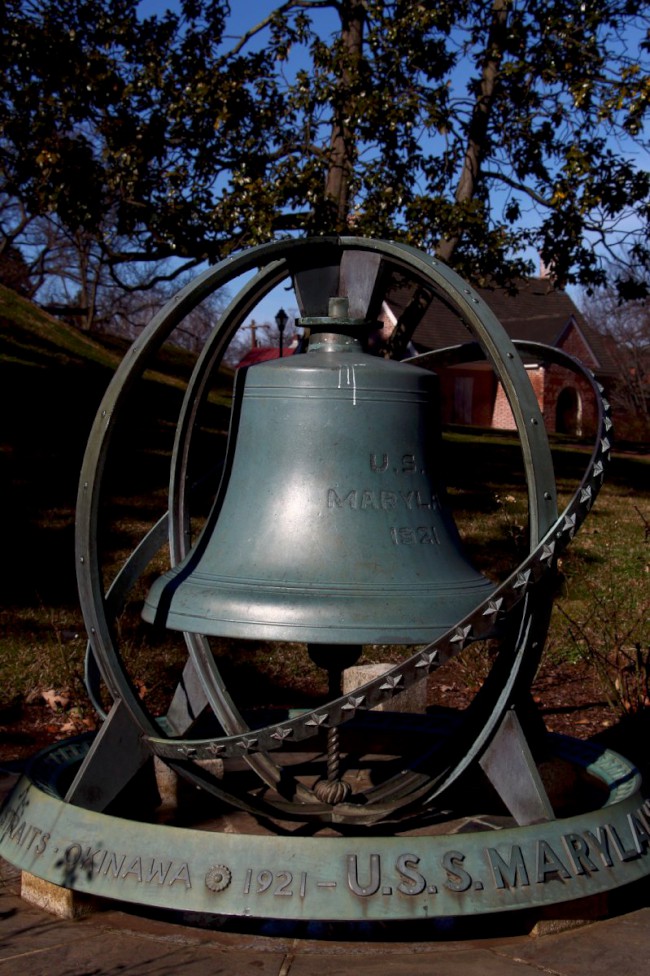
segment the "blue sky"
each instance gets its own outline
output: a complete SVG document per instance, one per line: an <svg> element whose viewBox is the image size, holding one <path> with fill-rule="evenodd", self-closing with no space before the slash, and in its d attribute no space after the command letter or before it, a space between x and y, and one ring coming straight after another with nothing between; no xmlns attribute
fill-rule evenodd
<svg viewBox="0 0 650 976"><path fill-rule="evenodd" d="M231 0L231 14L228 27L228 37L231 42L261 20L277 5L278 0ZM295 300L292 293L276 289L253 314L257 321L273 321L280 304L292 315L295 310ZM141 0L140 9L143 15L160 14L167 9L178 9L178 3L173 0ZM329 34L338 27L338 16L329 10L317 11L310 11L316 23L322 26L323 35ZM299 48L293 48L288 70L301 66L302 56ZM526 255L532 262L538 274L537 255L532 253ZM256 44L264 44L264 34L260 34L252 43ZM463 65L464 76L459 80L461 85L466 77L466 69ZM577 294L575 290L570 289L574 298ZM531 214L531 220L536 218Z"/></svg>

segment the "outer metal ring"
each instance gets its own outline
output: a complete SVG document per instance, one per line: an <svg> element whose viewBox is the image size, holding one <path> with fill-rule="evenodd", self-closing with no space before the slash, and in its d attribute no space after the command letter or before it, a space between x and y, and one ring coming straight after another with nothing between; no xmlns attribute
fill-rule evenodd
<svg viewBox="0 0 650 976"><path fill-rule="evenodd" d="M341 723L361 709L384 701L433 670L477 636L489 619L506 613L522 596L526 603L524 623L500 687L495 691L487 719L474 732L475 752L483 748L512 699L524 662L540 650L550 600L532 588L553 564L559 543L572 537L578 524L578 512L565 510L565 527L558 527L551 457L536 399L513 345L487 306L457 275L440 263L405 245L351 238L303 240L264 245L230 258L204 273L174 298L152 321L128 353L110 385L93 426L83 467L78 502L77 558L80 596L94 660L114 699L121 699L157 754L173 761L224 755L254 756L278 748L286 741L313 735L324 725ZM436 643L353 695L340 699L297 720L250 733L233 704L201 638L188 636L188 648L208 700L228 733L224 738L193 742L161 735L159 726L135 694L111 635L110 612L140 573L154 545L143 540L139 557L128 562L128 574L115 581L108 597L101 592L101 570L96 543L101 482L115 426L127 411L129 392L148 366L150 359L183 317L209 294L244 272L261 267L256 284L235 301L219 322L197 366L185 400L173 462L171 498L171 542L173 559L183 558L186 530L186 505L183 489L195 402L210 369L218 363L230 339L250 306L297 267L320 266L337 258L342 250L379 251L389 262L434 285L458 311L492 363L510 401L522 444L530 507L531 554L487 605L482 606ZM266 782L275 778L273 766L258 770ZM588 487L591 501L599 483L598 473ZM441 788L456 776L453 769L444 775Z"/></svg>

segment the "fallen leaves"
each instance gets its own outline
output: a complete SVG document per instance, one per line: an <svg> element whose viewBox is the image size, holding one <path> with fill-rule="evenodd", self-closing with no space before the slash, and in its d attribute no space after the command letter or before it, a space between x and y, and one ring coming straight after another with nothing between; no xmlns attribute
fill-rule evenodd
<svg viewBox="0 0 650 976"><path fill-rule="evenodd" d="M69 695L59 692L54 689L46 689L41 691L41 697L50 708L54 711L58 711L66 709L69 705L70 699Z"/></svg>

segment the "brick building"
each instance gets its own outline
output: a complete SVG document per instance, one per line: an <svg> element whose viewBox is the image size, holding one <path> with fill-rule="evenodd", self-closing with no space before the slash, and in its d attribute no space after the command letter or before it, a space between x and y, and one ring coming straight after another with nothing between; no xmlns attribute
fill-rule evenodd
<svg viewBox="0 0 650 976"><path fill-rule="evenodd" d="M516 295L500 289L476 289L512 338L537 342L557 347L578 359L594 373L606 389L615 381L617 371L604 337L589 327L567 293L553 286L552 279L545 277L520 281ZM436 370L440 378L443 421L447 423L514 429L515 422L503 390L488 363L479 362ZM572 372L527 356L524 363L537 397L547 430L576 436L589 435L595 430L595 404L588 385ZM456 315L441 302L433 300L413 334L413 343L418 353L471 341L471 336ZM385 326L392 328L408 304L410 297L408 289L395 289L384 306Z"/></svg>

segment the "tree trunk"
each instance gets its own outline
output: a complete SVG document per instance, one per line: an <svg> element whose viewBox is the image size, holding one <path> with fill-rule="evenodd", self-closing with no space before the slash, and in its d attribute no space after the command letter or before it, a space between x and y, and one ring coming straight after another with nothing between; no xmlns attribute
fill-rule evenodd
<svg viewBox="0 0 650 976"><path fill-rule="evenodd" d="M334 102L334 113L330 144L329 163L324 194L326 209L332 230L339 232L347 230L350 205L350 184L356 158L356 141L354 131L356 104L354 85L362 53L364 27L367 9L367 0L344 0L340 5L341 31L341 50L338 68L339 76L337 87L338 96Z"/></svg>
<svg viewBox="0 0 650 976"><path fill-rule="evenodd" d="M485 154L489 121L495 97L506 38L508 15L511 0L493 0L491 22L482 69L479 93L473 109L469 127L467 144L462 168L454 199L458 205L472 200L475 194L481 166ZM443 260L449 262L461 238L461 230L453 236L440 241L437 248L437 256Z"/></svg>

